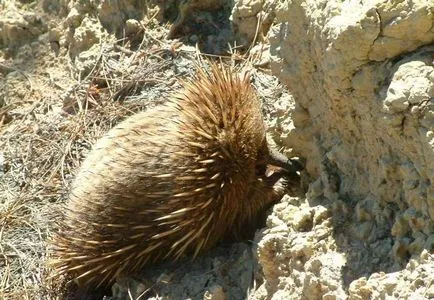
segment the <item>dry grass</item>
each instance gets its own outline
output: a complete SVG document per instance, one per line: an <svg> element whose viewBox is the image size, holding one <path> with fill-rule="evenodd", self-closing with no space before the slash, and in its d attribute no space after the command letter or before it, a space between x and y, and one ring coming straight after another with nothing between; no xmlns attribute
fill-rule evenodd
<svg viewBox="0 0 434 300"><path fill-rule="evenodd" d="M143 36L142 42L137 51L128 51L128 44L101 42L99 56L92 69L85 77L77 70L72 69L70 75L65 71L65 75L76 80L76 84L69 88L61 99L49 96L53 91L47 90L39 101L15 102L8 103L0 113L1 118L0 129L0 299L55 299L59 298L46 283L47 271L44 264L46 257L46 240L59 217L71 179L92 144L102 135L122 119L140 110L152 108L165 100L161 95L177 87L176 76L182 75L182 69L174 65L191 58L193 54L179 49L170 42L163 42L158 33L153 35L149 32Z"/></svg>

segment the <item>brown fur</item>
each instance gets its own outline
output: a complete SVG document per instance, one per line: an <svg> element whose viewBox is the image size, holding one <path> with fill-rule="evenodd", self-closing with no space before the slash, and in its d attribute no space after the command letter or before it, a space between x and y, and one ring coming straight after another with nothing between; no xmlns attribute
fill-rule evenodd
<svg viewBox="0 0 434 300"><path fill-rule="evenodd" d="M232 76L232 70L222 70L213 64L211 72L199 71L196 80L184 84L184 91L172 97L168 104L156 111L139 113L127 119L111 130L96 144L79 171L73 184L63 223L52 240L52 266L59 275L65 273L87 285L94 286L109 283L119 275L136 271L147 264L165 259L174 260L186 254L196 255L210 248L231 230L242 230L243 224L253 219L274 196L273 183L267 183L265 162L268 151L260 105L247 77Z"/></svg>

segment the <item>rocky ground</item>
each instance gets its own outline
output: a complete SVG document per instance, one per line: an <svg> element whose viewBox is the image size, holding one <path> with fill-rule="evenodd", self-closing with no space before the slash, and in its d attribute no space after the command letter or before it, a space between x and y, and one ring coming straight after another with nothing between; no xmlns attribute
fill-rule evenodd
<svg viewBox="0 0 434 300"><path fill-rule="evenodd" d="M104 299L433 299L434 292L434 4L429 1L336 1L314 0L275 1L119 0L114 1L22 0L0 0L0 299L60 299L64 297L47 280L46 241L60 215L71 181L81 162L95 141L123 118L140 110L151 109L164 102L165 95L179 88L179 79L190 77L194 71L193 64L206 57L222 56L226 64L245 64L252 71L252 82L264 104L264 113L272 139L288 154L303 157L307 162L300 189L287 195L270 210L264 229L259 228L253 240L235 244L223 244L195 261L186 259L177 263L155 266L116 283Z"/></svg>

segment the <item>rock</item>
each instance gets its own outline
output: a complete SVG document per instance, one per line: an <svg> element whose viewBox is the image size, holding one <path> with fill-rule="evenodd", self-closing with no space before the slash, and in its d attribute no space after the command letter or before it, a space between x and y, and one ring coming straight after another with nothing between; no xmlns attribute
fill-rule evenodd
<svg viewBox="0 0 434 300"><path fill-rule="evenodd" d="M101 24L104 28L110 32L114 32L121 36L126 21L130 19L142 20L147 10L147 1L135 0L103 0L98 3L97 11Z"/></svg>
<svg viewBox="0 0 434 300"><path fill-rule="evenodd" d="M6 48L8 51L13 52L19 47L25 44L29 44L37 39L37 37L46 32L48 29L47 25L39 13L29 12L21 10L14 6L14 2L10 2L9 7L5 7L0 14L0 49Z"/></svg>
<svg viewBox="0 0 434 300"><path fill-rule="evenodd" d="M215 286L211 286L208 291L205 292L203 299L206 300L226 300L227 298L222 287L219 285L213 285Z"/></svg>
<svg viewBox="0 0 434 300"><path fill-rule="evenodd" d="M99 42L103 35L101 26L99 22L92 18L85 17L82 21L79 27L75 28L71 33L67 41L69 46L69 50L70 56L74 58L78 56L80 53L89 49L94 45Z"/></svg>
<svg viewBox="0 0 434 300"><path fill-rule="evenodd" d="M259 40L263 39L266 36L275 17L275 8L277 4L277 1L252 0L236 0L232 11L231 18L233 29L234 39L237 43L237 45L241 45L247 48Z"/></svg>
<svg viewBox="0 0 434 300"><path fill-rule="evenodd" d="M428 45L434 42L434 3L423 1L404 1L398 2L379 0L365 2L312 0L283 1L275 10L277 24L272 27L269 35L272 72L286 85L295 102L281 118L293 119L294 127L286 126L274 138L281 141L296 154L306 158L306 170L312 178L307 194L306 204L296 207L288 203L270 216L269 227L259 239L258 258L264 269L264 282L253 299L279 297L283 294L289 299L300 299L301 291L309 291L303 299L331 298L374 299L389 297L417 298L427 294L433 277L421 270L433 270L434 262L432 254L422 259L425 252L433 251L432 242L434 211L434 191L433 187L434 162L434 84L433 47ZM325 253L333 251L345 257L346 262L334 271L323 276L313 276L306 269ZM331 215L319 224L314 221L318 203L324 208L320 214ZM307 202L312 210L313 222L309 221L309 226L296 226L306 220ZM330 268L333 262L315 265L317 273ZM297 249L311 249L302 256L300 265L296 262ZM409 261L420 261L419 272L409 269ZM277 231L269 238L266 233L287 225L289 232ZM273 262L272 253L277 254Z"/></svg>

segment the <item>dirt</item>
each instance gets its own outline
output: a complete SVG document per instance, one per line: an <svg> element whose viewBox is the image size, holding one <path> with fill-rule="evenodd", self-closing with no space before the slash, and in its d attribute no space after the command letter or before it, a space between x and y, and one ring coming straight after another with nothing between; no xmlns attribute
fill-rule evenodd
<svg viewBox="0 0 434 300"><path fill-rule="evenodd" d="M300 1L145 1L123 0L74 1L58 0L28 1L9 0L0 3L0 299L63 299L58 286L50 284L47 262L47 240L59 219L75 172L95 141L121 120L138 111L152 109L165 101L165 95L179 88L179 80L193 75L193 65L205 57L222 56L226 64L247 64L252 74L252 83L261 98L269 135L285 154L301 156L307 162L300 188L286 196L269 211L265 227L259 228L253 240L232 244L224 243L193 262L188 257L176 263L151 266L142 273L119 279L110 291L104 291L98 299L221 299L434 299L434 215L433 172L434 27L434 5L426 1L369 1L363 4L352 2L312 0Z"/></svg>

